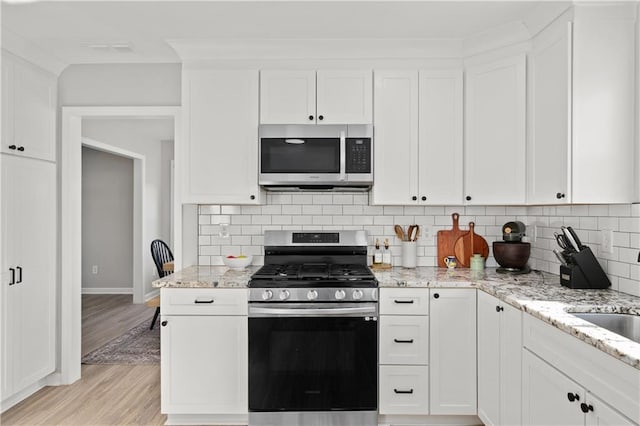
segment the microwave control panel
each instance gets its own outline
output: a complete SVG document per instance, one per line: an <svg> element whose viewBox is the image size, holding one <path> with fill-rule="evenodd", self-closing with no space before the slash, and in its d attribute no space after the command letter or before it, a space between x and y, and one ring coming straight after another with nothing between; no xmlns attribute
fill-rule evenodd
<svg viewBox="0 0 640 426"><path fill-rule="evenodd" d="M372 161L371 138L346 138L346 173L371 173L372 167Z"/></svg>

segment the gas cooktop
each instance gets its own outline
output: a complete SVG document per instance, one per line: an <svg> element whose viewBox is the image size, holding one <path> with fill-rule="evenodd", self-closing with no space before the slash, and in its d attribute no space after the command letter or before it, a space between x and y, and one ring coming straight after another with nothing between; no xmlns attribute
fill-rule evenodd
<svg viewBox="0 0 640 426"><path fill-rule="evenodd" d="M265 265L252 275L252 279L299 280L312 280L333 279L344 280L373 279L374 275L366 265L352 264L304 263L306 264L273 264Z"/></svg>

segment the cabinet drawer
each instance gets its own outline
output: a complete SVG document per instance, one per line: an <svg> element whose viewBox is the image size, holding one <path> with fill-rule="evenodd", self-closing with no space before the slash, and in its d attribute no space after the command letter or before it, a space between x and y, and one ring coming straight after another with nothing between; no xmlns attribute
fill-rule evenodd
<svg viewBox="0 0 640 426"><path fill-rule="evenodd" d="M389 414L420 414L424 415L429 414L428 375L428 366L380 366L379 375L379 413L384 415Z"/></svg>
<svg viewBox="0 0 640 426"><path fill-rule="evenodd" d="M175 288L167 289L163 288L161 291L161 311L163 315L247 315L247 289Z"/></svg>
<svg viewBox="0 0 640 426"><path fill-rule="evenodd" d="M428 324L429 316L380 316L380 330L379 339L380 355L379 360L380 364L428 365L428 340L429 342Z"/></svg>
<svg viewBox="0 0 640 426"><path fill-rule="evenodd" d="M381 288L380 292L379 307L381 315L389 314L398 315L428 315L429 305L428 289L404 288Z"/></svg>

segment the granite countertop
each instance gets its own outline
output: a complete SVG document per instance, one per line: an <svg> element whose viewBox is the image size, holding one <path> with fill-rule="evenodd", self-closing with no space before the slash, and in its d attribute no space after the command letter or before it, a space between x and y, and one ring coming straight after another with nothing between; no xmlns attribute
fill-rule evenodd
<svg viewBox="0 0 640 426"><path fill-rule="evenodd" d="M426 288L471 287L480 289L519 309L524 311L592 345L639 370L640 368L640 344L571 315L572 312L610 312L640 315L640 298L613 290L587 290L571 289L561 286L557 275L534 271L528 274L518 275L500 274L493 268L488 268L482 271L473 271L463 268L451 270L432 267L420 267L413 269L397 268L375 272L380 288ZM260 267L251 266L243 270L235 271L223 266L191 266L153 282L152 287L189 288L246 288L251 275Z"/></svg>
<svg viewBox="0 0 640 426"><path fill-rule="evenodd" d="M239 270L233 270L225 266L190 266L152 282L152 287L159 288L246 288L251 276L260 266L252 266Z"/></svg>

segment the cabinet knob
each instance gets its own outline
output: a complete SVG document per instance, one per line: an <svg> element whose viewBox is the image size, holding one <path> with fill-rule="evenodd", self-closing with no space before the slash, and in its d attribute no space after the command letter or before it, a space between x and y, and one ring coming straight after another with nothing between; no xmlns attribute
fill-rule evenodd
<svg viewBox="0 0 640 426"><path fill-rule="evenodd" d="M422 196L421 199L422 201L426 201L427 199L427 197L426 196Z"/></svg>
<svg viewBox="0 0 640 426"><path fill-rule="evenodd" d="M319 115L318 118L318 120L323 120L324 119L323 115Z"/></svg>
<svg viewBox="0 0 640 426"><path fill-rule="evenodd" d="M18 147L15 145L9 145L9 146L8 148L12 150L14 150Z"/></svg>
<svg viewBox="0 0 640 426"><path fill-rule="evenodd" d="M496 306L496 312L499 312L504 311L504 308L500 306Z"/></svg>
<svg viewBox="0 0 640 426"><path fill-rule="evenodd" d="M412 200L415 201L417 200L417 196L412 196Z"/></svg>
<svg viewBox="0 0 640 426"><path fill-rule="evenodd" d="M567 392L567 397L570 402L579 401L580 398L578 394L573 393L569 392L568 394Z"/></svg>
<svg viewBox="0 0 640 426"><path fill-rule="evenodd" d="M471 196L467 196L464 198L468 201L469 201L473 198Z"/></svg>
<svg viewBox="0 0 640 426"><path fill-rule="evenodd" d="M439 293L435 293L433 297L436 299L438 299L440 297Z"/></svg>
<svg viewBox="0 0 640 426"><path fill-rule="evenodd" d="M255 200L255 195L250 195L250 199L253 200Z"/></svg>
<svg viewBox="0 0 640 426"><path fill-rule="evenodd" d="M313 115L309 115L308 118L311 122L314 118L314 116Z"/></svg>
<svg viewBox="0 0 640 426"><path fill-rule="evenodd" d="M24 146L19 146L17 149L17 150L22 152L23 151L25 150Z"/></svg>
<svg viewBox="0 0 640 426"><path fill-rule="evenodd" d="M165 327L166 325L167 327L168 321L164 320L166 321L162 321L161 324L161 326Z"/></svg>
<svg viewBox="0 0 640 426"><path fill-rule="evenodd" d="M580 408L581 406L581 410L583 413L587 413L590 411L594 411L594 409L592 405L588 405L585 403L581 403Z"/></svg>
<svg viewBox="0 0 640 426"><path fill-rule="evenodd" d="M558 192L557 194L556 192L556 198L558 199L565 198L565 194L563 193Z"/></svg>

